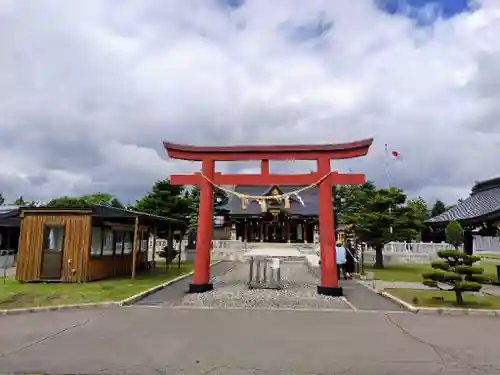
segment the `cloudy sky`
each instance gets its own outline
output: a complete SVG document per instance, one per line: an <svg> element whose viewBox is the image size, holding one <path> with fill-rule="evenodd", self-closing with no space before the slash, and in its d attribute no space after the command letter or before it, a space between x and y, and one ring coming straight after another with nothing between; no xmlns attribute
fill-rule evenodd
<svg viewBox="0 0 500 375"><path fill-rule="evenodd" d="M0 0L0 189L9 200L21 195L28 199L44 200L56 196L102 191L114 193L123 200L132 202L146 192L154 181L176 173L197 170L198 164L169 160L160 141L199 144L331 143L375 137L370 154L366 158L332 163L339 170L361 172L382 186L388 182L384 159L384 144L401 153L401 160L390 160L389 183L430 200L440 198L450 203L467 195L473 182L500 174L500 0L483 0L469 4L464 0L352 0L348 1L316 0ZM308 171L314 166L300 162L272 165L272 171ZM253 170L255 163L219 164L220 171Z"/></svg>

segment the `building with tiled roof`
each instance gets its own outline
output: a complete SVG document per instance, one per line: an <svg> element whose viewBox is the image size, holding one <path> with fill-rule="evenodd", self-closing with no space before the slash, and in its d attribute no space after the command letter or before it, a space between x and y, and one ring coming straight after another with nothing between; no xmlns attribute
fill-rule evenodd
<svg viewBox="0 0 500 375"><path fill-rule="evenodd" d="M461 222L465 225L474 225L492 221L496 222L500 222L500 177L499 177L476 183L472 188L470 196L453 207L441 214L428 220L428 223L433 226L441 224L446 225L449 221L456 220Z"/></svg>
<svg viewBox="0 0 500 375"><path fill-rule="evenodd" d="M467 199L461 201L457 204L443 213L428 220L427 223L433 231L444 236L442 231L449 222L455 220L460 222L464 228L464 249L466 253L472 254L474 250L474 242L473 235L478 236L496 237L498 235L500 226L500 177L496 177L485 181L478 182L472 187L470 195Z"/></svg>
<svg viewBox="0 0 500 375"><path fill-rule="evenodd" d="M310 188L296 195L290 193L298 190L302 186L236 186L233 191L252 196L265 196L283 194L290 194L290 208L285 207L284 201L269 200L265 212L257 201L249 201L244 208L240 199L232 195L228 204L229 212L229 218L233 231L232 235L233 239L239 239L249 242L292 242L312 243L317 235L318 225L318 193L316 188Z"/></svg>

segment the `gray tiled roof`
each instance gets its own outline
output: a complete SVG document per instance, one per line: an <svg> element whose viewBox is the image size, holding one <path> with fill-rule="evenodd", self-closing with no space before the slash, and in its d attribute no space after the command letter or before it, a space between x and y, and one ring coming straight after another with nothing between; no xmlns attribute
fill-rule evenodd
<svg viewBox="0 0 500 375"><path fill-rule="evenodd" d="M472 193L469 197L452 208L441 214L428 220L427 223L438 223L447 222L453 220L465 220L480 219L493 213L500 210L500 186L489 187L482 189L479 183L472 189Z"/></svg>
<svg viewBox="0 0 500 375"><path fill-rule="evenodd" d="M316 188L310 188L299 194L304 203L304 207L295 196L291 196L290 214L294 215L311 216L318 216L318 192ZM247 210L243 211L241 203L241 200L233 196L231 196L228 204L231 215L261 215L261 206L256 202L248 202ZM258 196L265 195L269 193L273 186L237 186L232 190L249 195ZM278 186L278 188L283 193L288 193L296 190L302 188L302 186ZM284 202L280 202L279 206L284 209Z"/></svg>

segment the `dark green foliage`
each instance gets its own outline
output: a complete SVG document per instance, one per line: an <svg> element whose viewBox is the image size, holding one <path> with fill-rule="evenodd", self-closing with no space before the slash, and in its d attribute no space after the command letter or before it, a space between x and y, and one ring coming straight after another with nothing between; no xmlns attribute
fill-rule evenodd
<svg viewBox="0 0 500 375"><path fill-rule="evenodd" d="M382 251L385 244L391 241L410 241L419 235L424 226L424 222L428 215L426 203L421 198L407 202L407 198L403 191L397 188L383 189L377 189L371 182L360 186L339 187L333 192L344 198L338 218L341 223L350 225L357 239L366 243L376 251L376 261L374 267L383 269L383 260Z"/></svg>
<svg viewBox="0 0 500 375"><path fill-rule="evenodd" d="M431 217L434 217L439 215L445 212L447 209L446 205L441 201L439 200L437 200L431 210Z"/></svg>
<svg viewBox="0 0 500 375"><path fill-rule="evenodd" d="M200 191L198 186L196 186L191 189L191 191L186 193L185 197L190 200L190 212L189 217L188 232L192 233L196 232L198 223L198 215L200 195ZM222 216L228 213L227 205L229 201L228 195L223 191L214 187L213 198L213 216Z"/></svg>
<svg viewBox="0 0 500 375"><path fill-rule="evenodd" d="M20 206L36 207L38 205L36 201L25 201L23 197L21 195L19 198L14 201L13 205Z"/></svg>
<svg viewBox="0 0 500 375"><path fill-rule="evenodd" d="M464 243L464 230L460 224L459 222L454 220L449 222L445 229L446 240L447 242L455 247L455 249L459 249L457 248Z"/></svg>
<svg viewBox="0 0 500 375"><path fill-rule="evenodd" d="M0 192L0 205L3 205L5 203L5 199L3 195L4 194Z"/></svg>
<svg viewBox="0 0 500 375"><path fill-rule="evenodd" d="M455 291L457 304L463 304L462 292L476 292L480 290L483 284L487 283L488 279L483 274L483 268L472 265L481 259L479 257L467 255L463 252L456 250L442 250L437 253L440 259L431 263L433 270L422 274L423 280L423 284L427 286L449 291Z"/></svg>
<svg viewBox="0 0 500 375"><path fill-rule="evenodd" d="M185 194L184 187L170 184L169 180L165 179L156 182L153 187L151 192L149 193L140 200L138 200L134 206L136 210L161 216L183 220L186 220L191 212L190 204L190 200L185 198Z"/></svg>
<svg viewBox="0 0 500 375"><path fill-rule="evenodd" d="M78 197L73 197L65 196L52 199L46 206L53 207L78 207L90 205L95 204L100 204L123 209L124 205L114 196L108 193L102 193L98 192L98 193L89 194Z"/></svg>
<svg viewBox="0 0 500 375"><path fill-rule="evenodd" d="M56 198L55 198L50 201L46 206L51 207L79 207L87 205L88 203L80 197L75 197L64 196Z"/></svg>

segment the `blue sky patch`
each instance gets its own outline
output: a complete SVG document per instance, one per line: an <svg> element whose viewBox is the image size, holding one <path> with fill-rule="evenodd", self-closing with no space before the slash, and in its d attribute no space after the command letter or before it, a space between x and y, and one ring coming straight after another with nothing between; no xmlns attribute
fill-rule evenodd
<svg viewBox="0 0 500 375"><path fill-rule="evenodd" d="M428 24L434 22L437 18L448 19L465 12L473 11L476 7L468 0L374 0L379 8L391 14L398 15L404 15L414 20L420 24Z"/></svg>

